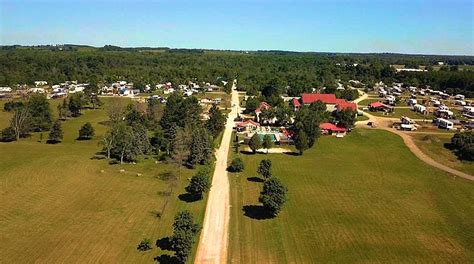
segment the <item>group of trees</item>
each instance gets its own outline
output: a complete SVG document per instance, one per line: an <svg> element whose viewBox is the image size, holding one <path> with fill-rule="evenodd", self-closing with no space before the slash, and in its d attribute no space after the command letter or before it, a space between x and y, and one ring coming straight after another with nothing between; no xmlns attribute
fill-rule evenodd
<svg viewBox="0 0 474 264"><path fill-rule="evenodd" d="M474 134L471 130L466 132L457 133L452 137L451 142L451 147L459 158L465 160L474 161Z"/></svg>
<svg viewBox="0 0 474 264"><path fill-rule="evenodd" d="M2 141L10 141L19 140L20 138L28 136L30 132L41 132L49 130L53 123L52 115L49 104L45 96L40 94L34 94L25 101L12 102L4 106L4 110L9 111L13 113L12 117L10 121L10 126L2 130Z"/></svg>
<svg viewBox="0 0 474 264"><path fill-rule="evenodd" d="M263 159L259 164L257 172L264 177L264 182L262 190L259 197L259 202L261 202L269 214L274 217L278 215L287 199L286 195L287 195L288 190L282 183L279 179L272 175L272 162L268 159Z"/></svg>
<svg viewBox="0 0 474 264"><path fill-rule="evenodd" d="M262 140L260 137L256 132L250 139L248 144L253 153L255 154L257 150L261 148L265 148L267 151L268 154L268 150L273 147L274 143L271 136L269 134L265 134Z"/></svg>
<svg viewBox="0 0 474 264"><path fill-rule="evenodd" d="M321 122L330 118L330 114L326 110L326 105L319 101L318 101L308 106L302 106L296 113L294 125L294 129L296 133L296 140L295 144L302 155L304 150L313 146L320 135L320 130L319 126Z"/></svg>
<svg viewBox="0 0 474 264"><path fill-rule="evenodd" d="M65 50L61 52L44 49L12 48L0 49L0 85L14 86L19 83L31 84L36 80L43 79L51 83L57 83L67 80L79 80L96 84L110 83L120 78L136 83L139 88L144 83L156 84L170 81L175 85L197 80L217 84L222 80L230 80L238 75L240 89L252 94L261 91L272 105L277 103L279 93L286 93L293 97L305 92L310 92L312 88L326 87L332 89L337 80L346 84L351 80L359 80L371 86L377 81L391 82L402 81L415 85L429 85L437 89L456 88L467 94L474 92L474 75L471 71L457 67L445 67L438 71L431 67L439 61L443 61L452 65L474 65L474 58L467 56L425 56L390 54L345 54L313 53L257 52L246 53L206 51L180 50L165 49L160 52L154 52L147 49L95 48ZM398 64L414 67L421 65L427 65L428 72L404 72L398 73L389 65ZM265 95L270 90L270 96Z"/></svg>
<svg viewBox="0 0 474 264"><path fill-rule="evenodd" d="M53 121L52 113L49 102L45 95L41 94L32 94L23 101L11 101L4 104L4 111L10 112L14 113L10 121L10 126L2 130L0 138L4 141L14 141L27 136L32 132L43 132L51 129L47 143L57 143L61 141L63 136L60 120L66 120L67 117L79 117L81 109L91 102L91 97L83 93L76 93L71 95L61 103L58 104L58 114L59 118L57 121ZM88 122L79 132L79 139L90 139L94 134L92 126ZM99 102L98 99L94 101L98 106Z"/></svg>
<svg viewBox="0 0 474 264"><path fill-rule="evenodd" d="M118 99L111 102L107 109L110 122L109 129L101 141L108 158L115 158L121 162L136 160L137 155L151 153L154 149L154 153L173 158L179 165L184 164L190 167L207 164L211 161L214 140L225 127L225 117L216 106L212 107L209 114L210 119L204 122L201 119L202 109L195 97L184 98L177 94L172 94L164 107L151 99L146 106L139 104L131 103L126 106ZM148 138L148 131L153 131L153 138Z"/></svg>
<svg viewBox="0 0 474 264"><path fill-rule="evenodd" d="M188 211L183 211L176 214L173 225L173 234L170 239L171 244L171 248L175 253L176 258L179 263L186 263L190 253L191 253L192 247L199 232L201 228L194 220L192 214Z"/></svg>

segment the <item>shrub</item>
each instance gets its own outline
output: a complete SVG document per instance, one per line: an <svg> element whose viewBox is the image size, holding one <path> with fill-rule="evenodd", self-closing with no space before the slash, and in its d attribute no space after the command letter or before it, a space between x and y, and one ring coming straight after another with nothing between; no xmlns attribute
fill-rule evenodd
<svg viewBox="0 0 474 264"><path fill-rule="evenodd" d="M207 193L209 190L211 186L211 181L208 173L204 170L199 170L197 174L192 177L190 182L188 186L184 189L193 196L200 198L198 199L202 199L203 195L203 193Z"/></svg>
<svg viewBox="0 0 474 264"><path fill-rule="evenodd" d="M137 250L142 251L147 251L152 249L151 242L149 239L146 238L144 239L138 244L137 249Z"/></svg>
<svg viewBox="0 0 474 264"><path fill-rule="evenodd" d="M474 160L474 134L471 130L467 132L456 133L452 138L451 141L451 145L454 150L460 159L462 159L472 161Z"/></svg>
<svg viewBox="0 0 474 264"><path fill-rule="evenodd" d="M9 142L14 141L16 140L16 136L15 131L12 127L7 127L1 131L1 141L5 142Z"/></svg>
<svg viewBox="0 0 474 264"><path fill-rule="evenodd" d="M244 169L244 164L241 158L237 157L232 160L231 164L228 168L228 171L233 172L242 172Z"/></svg>
<svg viewBox="0 0 474 264"><path fill-rule="evenodd" d="M92 123L87 122L81 127L79 131L79 135L78 139L83 140L87 140L91 139L94 135L95 134L94 129L91 124Z"/></svg>

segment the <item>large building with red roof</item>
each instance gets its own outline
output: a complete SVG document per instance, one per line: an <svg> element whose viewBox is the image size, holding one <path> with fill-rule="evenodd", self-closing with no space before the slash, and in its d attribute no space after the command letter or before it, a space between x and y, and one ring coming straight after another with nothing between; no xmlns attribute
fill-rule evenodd
<svg viewBox="0 0 474 264"><path fill-rule="evenodd" d="M338 99L335 94L329 94L309 93L304 93L301 97L301 103L305 105L308 105L316 102L319 101L325 104L329 112L337 111L341 111L346 109L350 109L354 111L357 111L357 104L355 103L349 102L344 99ZM295 105L294 101L292 105Z"/></svg>

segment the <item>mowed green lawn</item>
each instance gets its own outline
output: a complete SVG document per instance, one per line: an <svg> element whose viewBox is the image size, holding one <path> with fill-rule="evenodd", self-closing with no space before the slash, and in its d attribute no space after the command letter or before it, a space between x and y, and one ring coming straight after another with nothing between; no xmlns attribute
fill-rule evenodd
<svg viewBox="0 0 474 264"><path fill-rule="evenodd" d="M246 164L245 172L238 174L229 174L231 182L231 211L229 263L459 263L467 263L474 258L474 183L448 175L422 163L404 145L401 138L386 131L357 129L343 139L332 137L322 137L316 145L302 156L280 154L240 155ZM244 206L259 205L258 198L262 183L247 180L256 175L257 164L263 158L271 158L275 173L289 189L289 200L277 218L259 220L245 215Z"/></svg>
<svg viewBox="0 0 474 264"><path fill-rule="evenodd" d="M409 108L395 108L394 111L386 114L383 112L368 112L372 115L384 117L399 118L402 116L405 116L414 119L422 119L429 120L433 119L434 116L432 114L424 115L420 113L414 111Z"/></svg>
<svg viewBox="0 0 474 264"><path fill-rule="evenodd" d="M453 168L470 174L474 176L474 162L466 161L460 161L457 157L452 151L445 147L445 144L450 144L453 134L442 135L436 134L438 135L415 135L413 136L415 144L426 154L436 161Z"/></svg>
<svg viewBox="0 0 474 264"><path fill-rule="evenodd" d="M158 250L154 245L153 250L143 253L136 250L137 244L144 238L151 238L153 245L157 239L171 235L173 218L177 211L186 209L191 211L200 223L204 215L205 201L187 203L178 199L178 195L184 193L184 188L194 171L186 169L181 169L181 176L171 196L166 196L161 193L169 191L171 182L160 178L163 173L177 170L174 165L161 163L155 164L154 159L141 160L137 164L109 165L107 161L92 159L100 149L98 145L100 135L106 131L106 127L98 123L107 119L105 110L85 110L83 116L63 122L64 140L61 144L51 145L45 144L48 133L44 133L42 143L38 142L39 134L33 134L31 138L21 140L20 142L0 143L0 263L57 263L152 263L154 257L164 254L172 255L172 252ZM96 130L97 137L90 141L76 141L78 130L88 120ZM162 218L156 218L156 213L164 208ZM56 105L59 101L51 101L51 105ZM120 173L120 169L125 169L126 173ZM0 116L7 114L0 111Z"/></svg>

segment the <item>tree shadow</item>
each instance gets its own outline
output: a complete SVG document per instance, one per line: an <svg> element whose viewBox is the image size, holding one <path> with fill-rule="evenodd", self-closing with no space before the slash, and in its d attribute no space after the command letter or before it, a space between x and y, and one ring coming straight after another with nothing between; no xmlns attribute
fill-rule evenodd
<svg viewBox="0 0 474 264"><path fill-rule="evenodd" d="M300 153L298 152L283 152L283 154L291 156L300 156Z"/></svg>
<svg viewBox="0 0 474 264"><path fill-rule="evenodd" d="M157 240L156 242L156 246L161 249L170 251L172 250L171 245L171 238L169 237L164 237L162 238Z"/></svg>
<svg viewBox="0 0 474 264"><path fill-rule="evenodd" d="M102 121L98 122L98 124L106 126L110 126L114 123L112 121L108 120L104 121Z"/></svg>
<svg viewBox="0 0 474 264"><path fill-rule="evenodd" d="M62 141L52 140L47 140L46 143L49 144L57 144L61 142Z"/></svg>
<svg viewBox="0 0 474 264"><path fill-rule="evenodd" d="M264 180L258 177L254 176L252 177L248 177L247 180L251 182L255 182L260 183L264 182Z"/></svg>
<svg viewBox="0 0 474 264"><path fill-rule="evenodd" d="M260 205L245 205L247 206L243 206L244 215L250 218L258 220L262 220L274 218L274 217L264 206Z"/></svg>
<svg viewBox="0 0 474 264"><path fill-rule="evenodd" d="M159 179L164 181L175 180L177 179L177 177L174 173L170 171L166 171L166 172L161 173L156 177Z"/></svg>
<svg viewBox="0 0 474 264"><path fill-rule="evenodd" d="M258 154L251 151L241 150L240 153L246 155L253 155Z"/></svg>
<svg viewBox="0 0 474 264"><path fill-rule="evenodd" d="M452 145L449 141L448 143L445 143L443 144L444 148L451 150L455 150L454 149L453 143Z"/></svg>
<svg viewBox="0 0 474 264"><path fill-rule="evenodd" d="M95 155L90 158L92 160L101 160L106 159L106 157L101 155Z"/></svg>
<svg viewBox="0 0 474 264"><path fill-rule="evenodd" d="M195 202L201 200L201 198L199 196L188 193L183 193L178 196L178 198L182 201L189 203Z"/></svg>
<svg viewBox="0 0 474 264"><path fill-rule="evenodd" d="M156 261L156 263L171 264L177 264L179 263L178 259L174 256L172 256L167 254L163 254L154 258L154 261Z"/></svg>

